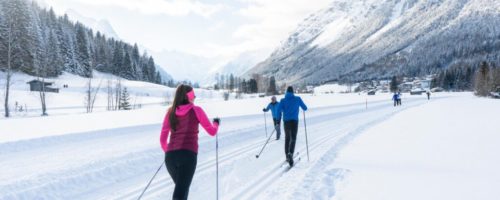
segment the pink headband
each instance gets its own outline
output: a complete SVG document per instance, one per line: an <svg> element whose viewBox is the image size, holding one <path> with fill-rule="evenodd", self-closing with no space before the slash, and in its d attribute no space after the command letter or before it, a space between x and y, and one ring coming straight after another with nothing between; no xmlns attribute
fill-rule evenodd
<svg viewBox="0 0 500 200"><path fill-rule="evenodd" d="M193 89L192 91L191 91L186 94L188 99L189 101L190 99L190 101L195 99L196 97Z"/></svg>

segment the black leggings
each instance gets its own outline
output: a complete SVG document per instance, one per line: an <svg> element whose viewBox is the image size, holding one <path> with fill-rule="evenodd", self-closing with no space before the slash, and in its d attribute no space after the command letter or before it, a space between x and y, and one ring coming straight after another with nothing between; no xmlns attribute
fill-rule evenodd
<svg viewBox="0 0 500 200"><path fill-rule="evenodd" d="M166 167L172 179L175 184L175 187L172 199L175 200L187 200L189 191L189 188L193 178L196 169L197 161L197 153L187 150L174 150L176 151L166 152L165 157Z"/></svg>
<svg viewBox="0 0 500 200"><path fill-rule="evenodd" d="M280 121L282 120L278 119L273 119L274 124L276 132L276 139L278 140L280 137L281 132L280 129Z"/></svg>
<svg viewBox="0 0 500 200"><path fill-rule="evenodd" d="M284 122L285 138L285 155L287 155L290 153L293 155L295 147L296 139L298 128L298 121L294 120L289 120L291 121L286 121Z"/></svg>

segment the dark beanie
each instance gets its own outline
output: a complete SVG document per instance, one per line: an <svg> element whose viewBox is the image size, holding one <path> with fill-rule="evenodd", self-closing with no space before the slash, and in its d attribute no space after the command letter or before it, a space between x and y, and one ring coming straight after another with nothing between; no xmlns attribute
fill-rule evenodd
<svg viewBox="0 0 500 200"><path fill-rule="evenodd" d="M287 89L287 92L292 93L294 93L293 87L291 86L290 85Z"/></svg>

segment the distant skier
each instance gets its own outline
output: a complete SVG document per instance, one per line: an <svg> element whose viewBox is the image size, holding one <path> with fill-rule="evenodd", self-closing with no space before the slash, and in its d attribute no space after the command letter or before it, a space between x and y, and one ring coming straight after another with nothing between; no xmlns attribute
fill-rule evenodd
<svg viewBox="0 0 500 200"><path fill-rule="evenodd" d="M202 108L194 105L195 95L192 87L187 85L180 85L177 89L173 103L165 116L161 132L160 139L161 146L165 154L165 159L166 167L175 185L172 199L186 200L188 196L189 190L196 168L197 162L199 125L200 123L209 135L216 136L220 122L220 118L215 118L211 124ZM167 138L170 139L167 145Z"/></svg>
<svg viewBox="0 0 500 200"><path fill-rule="evenodd" d="M263 109L263 112L268 112L270 109L273 117L274 126L276 131L276 140L279 140L280 138L280 130L281 112L280 113L278 109L279 109L279 102L277 102L276 98L274 95L271 99L271 103L269 103L267 107Z"/></svg>
<svg viewBox="0 0 500 200"><path fill-rule="evenodd" d="M279 106L279 112L283 114L284 127L285 135L285 153L287 162L293 167L293 156L295 147L296 139L298 128L298 123L299 107L306 111L308 107L304 103L300 97L294 95L293 87L289 86L286 91L285 98L281 99Z"/></svg>
<svg viewBox="0 0 500 200"><path fill-rule="evenodd" d="M431 95L430 91L426 91L427 97L429 101L430 99L430 95Z"/></svg>
<svg viewBox="0 0 500 200"><path fill-rule="evenodd" d="M402 105L402 101L401 96L402 96L401 92L398 92L397 97L397 103L400 107Z"/></svg>
<svg viewBox="0 0 500 200"><path fill-rule="evenodd" d="M396 93L394 93L392 99L394 103L394 106L395 108L398 104L398 94Z"/></svg>

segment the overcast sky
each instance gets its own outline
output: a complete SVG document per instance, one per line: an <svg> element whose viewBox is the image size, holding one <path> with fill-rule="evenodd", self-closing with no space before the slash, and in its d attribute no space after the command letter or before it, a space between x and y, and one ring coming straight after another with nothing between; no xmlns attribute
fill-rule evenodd
<svg viewBox="0 0 500 200"><path fill-rule="evenodd" d="M270 52L280 44L297 25L303 19L314 12L328 5L333 0L40 0L53 7L58 14L63 14L67 9L72 9L84 16L99 20L104 19L109 21L121 39L131 43L136 42L154 51L173 50L208 57L222 56L227 57L233 57L243 52L257 50Z"/></svg>

